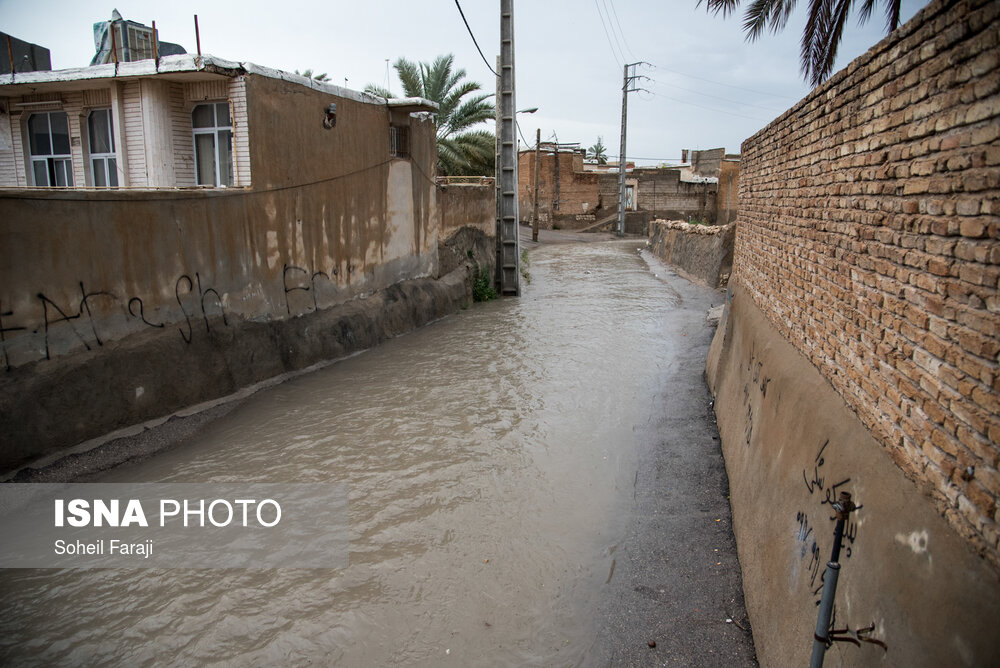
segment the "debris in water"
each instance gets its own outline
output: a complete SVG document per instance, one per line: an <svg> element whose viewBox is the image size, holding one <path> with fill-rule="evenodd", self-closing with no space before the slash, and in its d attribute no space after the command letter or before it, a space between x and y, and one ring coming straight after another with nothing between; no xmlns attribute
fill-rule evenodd
<svg viewBox="0 0 1000 668"><path fill-rule="evenodd" d="M655 640L649 640L648 643L647 643L650 648L654 648L656 647L656 643Z"/></svg>

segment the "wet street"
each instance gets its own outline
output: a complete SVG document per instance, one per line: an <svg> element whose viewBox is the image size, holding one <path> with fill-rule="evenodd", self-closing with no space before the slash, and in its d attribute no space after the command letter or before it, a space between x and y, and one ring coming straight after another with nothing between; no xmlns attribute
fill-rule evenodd
<svg viewBox="0 0 1000 668"><path fill-rule="evenodd" d="M647 254L641 240L532 244L524 297L480 304L384 345L257 393L168 452L106 472L100 482L345 482L350 489L350 566L342 570L179 570L7 571L1 573L0 663L7 665L308 665L385 666L754 665L727 502L728 488L702 371L713 328L704 317L709 307L722 303L724 294L688 283Z"/></svg>

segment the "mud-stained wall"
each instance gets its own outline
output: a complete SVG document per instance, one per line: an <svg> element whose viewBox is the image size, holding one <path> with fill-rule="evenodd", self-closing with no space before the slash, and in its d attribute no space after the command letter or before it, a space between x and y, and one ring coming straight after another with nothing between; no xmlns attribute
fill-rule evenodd
<svg viewBox="0 0 1000 668"><path fill-rule="evenodd" d="M732 269L733 247L735 232L734 224L723 227L692 224L681 221L669 221L657 220L649 223L649 242L651 249L656 255L675 268L684 276L714 288L724 286L728 281Z"/></svg>
<svg viewBox="0 0 1000 668"><path fill-rule="evenodd" d="M977 556L928 501L923 491L908 480L841 397L809 361L778 333L744 290L736 288L713 341L708 371L730 484L730 495L746 600L760 666L808 666L826 563L831 555L834 522L829 503L845 490L862 506L847 523L836 601L836 628L862 629L874 625L869 635L888 644L887 652L872 644L837 643L826 655L826 666L998 666L1000 654L995 625L1000 616L1000 578L988 562Z"/></svg>
<svg viewBox="0 0 1000 668"><path fill-rule="evenodd" d="M389 109L263 76L246 75L253 188L170 191L46 191L6 190L0 193L0 411L4 436L0 467L179 408L178 399L200 401L218 396L219 387L179 392L173 386L200 382L164 369L163 377L149 377L133 359L145 381L134 389L118 364L87 366L92 392L79 394L80 384L60 382L59 369L79 369L79 359L110 359L135 342L161 338L171 355L208 355L198 342L231 340L248 323L284 320L327 309L409 279L436 275L439 218L432 174L436 157L433 121L410 116L410 158L392 158L389 153ZM99 404L127 386L132 400L107 400L117 408L107 411ZM331 130L322 126L329 103L337 103L337 123ZM78 396L62 396L60 386L73 387ZM280 354L297 359L295 349Z"/></svg>
<svg viewBox="0 0 1000 668"><path fill-rule="evenodd" d="M496 221L495 216L495 187L491 180L488 184L449 184L441 186L438 193L438 199L441 215L440 238L446 238L462 227L474 227L490 237L495 236Z"/></svg>
<svg viewBox="0 0 1000 668"><path fill-rule="evenodd" d="M488 183L476 184L454 184L440 185L438 193L438 206L441 217L438 252L439 272L442 276L467 263L471 263L473 271L481 271L491 276L496 262L496 190L491 178Z"/></svg>

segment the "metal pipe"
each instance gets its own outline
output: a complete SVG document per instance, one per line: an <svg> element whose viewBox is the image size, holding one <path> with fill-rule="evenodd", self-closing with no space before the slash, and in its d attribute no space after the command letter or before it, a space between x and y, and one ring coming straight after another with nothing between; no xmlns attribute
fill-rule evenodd
<svg viewBox="0 0 1000 668"><path fill-rule="evenodd" d="M196 36L197 58L197 63L199 67L201 63L201 54L200 37L200 33L198 23L198 16L194 14L194 23Z"/></svg>
<svg viewBox="0 0 1000 668"><path fill-rule="evenodd" d="M844 527L849 515L856 507L852 500L851 493L841 491L838 500L831 504L836 513L836 520L834 534L834 542L830 560L827 564L823 582L823 589L815 633L810 668L822 668L825 652L831 641L829 635L832 614L840 568L839 559L842 546Z"/></svg>
<svg viewBox="0 0 1000 668"><path fill-rule="evenodd" d="M16 70L14 62L12 48L11 39L9 35L6 38L8 56L10 64L11 72L11 81L13 84L15 77L15 70Z"/></svg>
<svg viewBox="0 0 1000 668"><path fill-rule="evenodd" d="M158 73L159 64L158 43L158 36L155 19L152 23L152 39L153 53L155 64L155 69Z"/></svg>
<svg viewBox="0 0 1000 668"><path fill-rule="evenodd" d="M817 622L811 659L809 668L822 668L825 654L829 641L828 636L837 583L839 576L840 565L832 561L827 564L824 579L824 585Z"/></svg>

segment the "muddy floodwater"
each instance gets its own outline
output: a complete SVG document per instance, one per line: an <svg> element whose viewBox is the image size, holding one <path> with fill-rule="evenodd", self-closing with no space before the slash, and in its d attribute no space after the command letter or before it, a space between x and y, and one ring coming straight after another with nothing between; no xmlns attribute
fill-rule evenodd
<svg viewBox="0 0 1000 668"><path fill-rule="evenodd" d="M22 665L387 665L524 666L579 665L593 655L599 606L630 513L642 427L654 420L679 333L675 313L686 298L636 240L541 246L530 251L530 281L522 298L479 304L385 345L259 392L179 446L143 462L113 469L101 482L346 482L350 493L350 566L341 570L42 570L1 572L0 663ZM706 306L713 293L698 287Z"/></svg>

